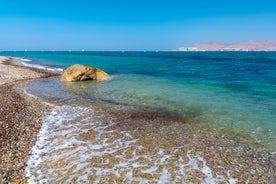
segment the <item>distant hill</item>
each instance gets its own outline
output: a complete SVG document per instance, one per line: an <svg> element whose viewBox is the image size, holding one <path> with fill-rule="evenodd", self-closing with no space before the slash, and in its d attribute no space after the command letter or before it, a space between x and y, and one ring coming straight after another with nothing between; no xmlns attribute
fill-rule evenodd
<svg viewBox="0 0 276 184"><path fill-rule="evenodd" d="M239 43L234 44L214 43L199 44L197 43L195 44L190 47L181 47L176 50L181 51L276 51L276 41L256 41L252 40L250 41Z"/></svg>

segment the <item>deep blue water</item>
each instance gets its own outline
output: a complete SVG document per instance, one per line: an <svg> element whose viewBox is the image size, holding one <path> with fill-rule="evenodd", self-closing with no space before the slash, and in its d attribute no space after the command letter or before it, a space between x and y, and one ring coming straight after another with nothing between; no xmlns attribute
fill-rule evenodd
<svg viewBox="0 0 276 184"><path fill-rule="evenodd" d="M89 64L104 70L111 75L112 80L98 83L92 82L85 82L68 87L57 79L45 79L29 83L30 90L37 95L72 99L80 97L92 100L99 99L106 101L156 109L172 112L180 116L191 116L189 122L200 122L208 127L233 136L239 136L252 142L264 145L272 150L276 150L276 58L276 52L2 52L0 55L8 55L26 58L32 60L27 64L35 64L57 68L65 68L75 63Z"/></svg>

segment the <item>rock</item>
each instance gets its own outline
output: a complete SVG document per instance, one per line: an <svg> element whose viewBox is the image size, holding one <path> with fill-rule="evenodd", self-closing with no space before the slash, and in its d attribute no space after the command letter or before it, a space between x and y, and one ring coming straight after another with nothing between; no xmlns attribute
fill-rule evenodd
<svg viewBox="0 0 276 184"><path fill-rule="evenodd" d="M105 72L101 70L91 66L79 64L75 64L66 69L64 73L62 74L61 79L63 81L77 81L94 80L107 80L110 78L108 74Z"/></svg>

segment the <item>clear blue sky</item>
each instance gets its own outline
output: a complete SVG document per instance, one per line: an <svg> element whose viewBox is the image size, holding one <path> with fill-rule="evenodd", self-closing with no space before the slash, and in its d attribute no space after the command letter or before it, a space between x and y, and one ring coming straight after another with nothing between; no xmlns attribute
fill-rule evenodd
<svg viewBox="0 0 276 184"><path fill-rule="evenodd" d="M0 0L0 50L22 50L26 49L31 50L78 50L82 49L91 50L169 50L183 46L188 46L194 43L219 42L232 43L250 40L276 40L276 0L181 0L65 0Z"/></svg>

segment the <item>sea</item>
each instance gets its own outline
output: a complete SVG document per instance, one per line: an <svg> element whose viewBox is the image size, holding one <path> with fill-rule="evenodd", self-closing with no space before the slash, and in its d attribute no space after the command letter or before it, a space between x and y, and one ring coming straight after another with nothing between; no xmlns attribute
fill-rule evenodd
<svg viewBox="0 0 276 184"><path fill-rule="evenodd" d="M26 94L43 101L51 106L51 110L42 118L44 122L25 173L30 178L29 182L75 183L81 183L86 181L114 183L136 181L142 183L153 181L160 183L173 183L186 177L188 172L198 169L206 176L199 178L201 183L213 183L226 180L230 183L235 183L230 171L225 171L225 176L212 174L211 168L204 159L204 155L194 155L192 150L185 150L185 158L177 157L177 161L173 159L175 153L182 150L181 145L167 147L155 140L150 143L152 147L145 146L148 135L152 140L154 136L162 135L160 139L164 142L170 135L167 128L174 124L181 130L181 126L208 132L213 132L220 136L225 136L240 143L263 149L273 154L276 154L276 52L91 52L1 52L0 54L16 57L23 65L51 70L61 73L68 67L74 64L86 64L102 69L110 75L111 79L106 81L63 82L57 77L34 80L27 83L25 90ZM181 169L180 164L188 166ZM172 169L172 164L179 169ZM176 130L180 137L181 132ZM202 163L200 168L197 162Z"/></svg>

